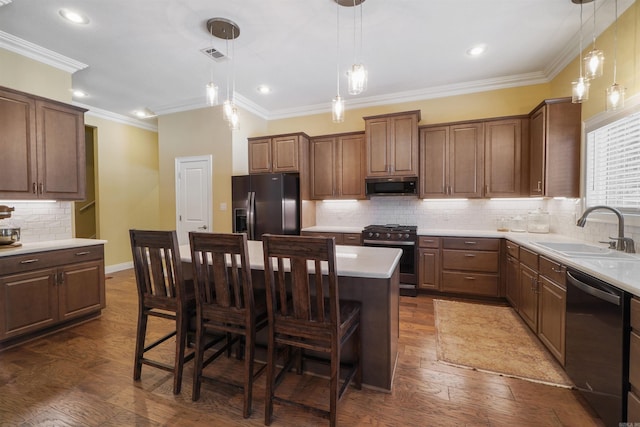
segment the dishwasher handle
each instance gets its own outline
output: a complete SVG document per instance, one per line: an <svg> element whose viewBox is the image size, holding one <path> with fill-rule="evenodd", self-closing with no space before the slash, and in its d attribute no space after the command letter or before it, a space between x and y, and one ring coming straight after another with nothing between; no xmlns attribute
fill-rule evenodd
<svg viewBox="0 0 640 427"><path fill-rule="evenodd" d="M620 306L621 304L621 300L620 296L602 289L597 288L590 285L581 281L571 274L568 270L566 274L568 282L577 288L595 297L613 304Z"/></svg>

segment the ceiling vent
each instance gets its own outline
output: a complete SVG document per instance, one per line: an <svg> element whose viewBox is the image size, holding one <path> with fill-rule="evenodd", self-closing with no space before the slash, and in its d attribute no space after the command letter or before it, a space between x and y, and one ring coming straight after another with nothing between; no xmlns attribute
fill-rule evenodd
<svg viewBox="0 0 640 427"><path fill-rule="evenodd" d="M212 47L208 48L206 48L201 50L201 52L210 58L216 61L222 61L227 59L227 58L223 53L216 49Z"/></svg>
<svg viewBox="0 0 640 427"><path fill-rule="evenodd" d="M0 0L0 6L2 6L8 4L12 2L12 0Z"/></svg>

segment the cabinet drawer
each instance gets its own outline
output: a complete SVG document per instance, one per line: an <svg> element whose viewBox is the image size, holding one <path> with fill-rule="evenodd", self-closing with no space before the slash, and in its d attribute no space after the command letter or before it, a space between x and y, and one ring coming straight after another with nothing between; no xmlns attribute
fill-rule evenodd
<svg viewBox="0 0 640 427"><path fill-rule="evenodd" d="M99 260L103 258L103 245L90 246L68 249L56 250L4 257L0 257L0 270L4 274L9 274L30 271L37 269L55 267L60 265L92 260Z"/></svg>
<svg viewBox="0 0 640 427"><path fill-rule="evenodd" d="M640 334L635 331L630 333L629 372L629 381L635 388L640 390Z"/></svg>
<svg viewBox="0 0 640 427"><path fill-rule="evenodd" d="M446 249L453 249L491 251L499 251L499 239L483 238L443 238L443 247Z"/></svg>
<svg viewBox="0 0 640 427"><path fill-rule="evenodd" d="M525 248L521 247L520 250L520 262L528 266L537 271L538 269L538 254L529 250Z"/></svg>
<svg viewBox="0 0 640 427"><path fill-rule="evenodd" d="M499 292L498 279L498 275L488 274L467 273L449 272L442 272L441 291L488 296L498 296Z"/></svg>
<svg viewBox="0 0 640 427"><path fill-rule="evenodd" d="M438 237L424 236L420 236L418 240L418 243L419 247L432 248L439 248L440 246L440 240Z"/></svg>
<svg viewBox="0 0 640 427"><path fill-rule="evenodd" d="M320 232L301 232L302 237L303 236L328 238L333 237L335 238L335 245L339 245L343 244L343 235L342 233Z"/></svg>
<svg viewBox="0 0 640 427"><path fill-rule="evenodd" d="M476 271L497 273L499 257L497 252L474 251L472 250L465 251L457 250L443 250L443 269L450 270Z"/></svg>
<svg viewBox="0 0 640 427"><path fill-rule="evenodd" d="M640 298L632 298L631 303L631 327L638 333L640 333Z"/></svg>
<svg viewBox="0 0 640 427"><path fill-rule="evenodd" d="M564 289L566 289L566 267L543 256L539 256L539 273L544 276L548 278L554 282L559 285Z"/></svg>
<svg viewBox="0 0 640 427"><path fill-rule="evenodd" d="M640 422L640 399L635 393L629 392L628 395L628 402L627 421L636 423Z"/></svg>
<svg viewBox="0 0 640 427"><path fill-rule="evenodd" d="M349 245L360 246L361 244L361 234L359 233L344 233L343 236L343 244L345 245Z"/></svg>
<svg viewBox="0 0 640 427"><path fill-rule="evenodd" d="M520 249L519 245L507 240L505 245L506 249L508 255L516 259L519 259L519 249Z"/></svg>

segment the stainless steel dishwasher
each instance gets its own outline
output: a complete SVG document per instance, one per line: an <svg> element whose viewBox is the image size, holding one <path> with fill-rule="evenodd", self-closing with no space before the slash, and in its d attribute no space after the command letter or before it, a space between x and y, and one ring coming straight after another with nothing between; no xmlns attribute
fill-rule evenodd
<svg viewBox="0 0 640 427"><path fill-rule="evenodd" d="M596 278L572 269L567 269L566 336L566 358L565 369L577 388L604 422L606 426L617 426L626 420L626 398L628 387L629 312L630 294Z"/></svg>

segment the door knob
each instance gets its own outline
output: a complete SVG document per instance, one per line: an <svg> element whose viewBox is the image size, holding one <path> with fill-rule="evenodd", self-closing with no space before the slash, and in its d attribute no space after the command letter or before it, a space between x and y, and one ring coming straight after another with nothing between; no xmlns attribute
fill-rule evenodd
<svg viewBox="0 0 640 427"><path fill-rule="evenodd" d="M198 229L202 230L206 230L207 228L207 226L205 225L201 227L198 227Z"/></svg>

